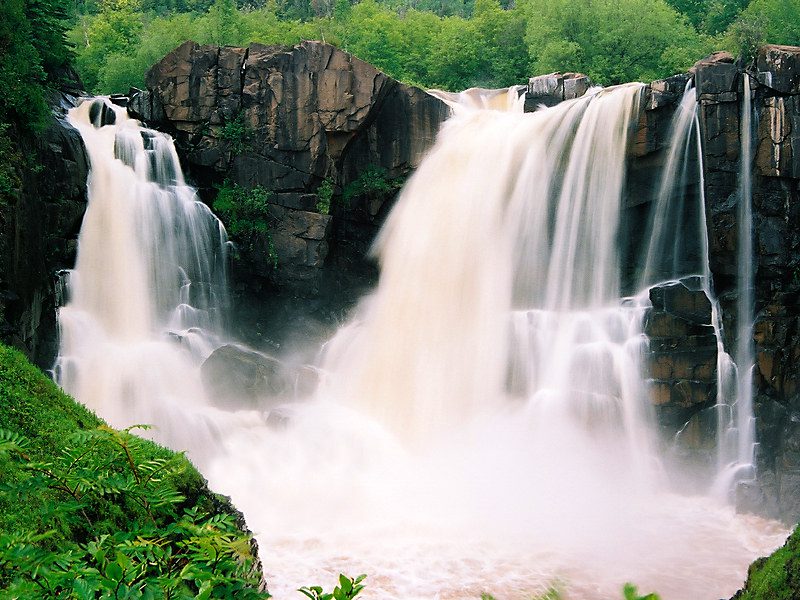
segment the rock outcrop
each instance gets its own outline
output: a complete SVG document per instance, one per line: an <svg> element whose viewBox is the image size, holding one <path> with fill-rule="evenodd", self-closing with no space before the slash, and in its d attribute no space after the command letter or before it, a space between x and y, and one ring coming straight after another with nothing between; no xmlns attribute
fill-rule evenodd
<svg viewBox="0 0 800 600"><path fill-rule="evenodd" d="M81 84L74 74L74 79L64 90L52 96L53 115L43 132L36 135L26 132L16 132L15 137L26 164L20 168L22 178L18 200L0 208L0 305L2 309L2 340L20 349L40 367L51 369L57 348L55 315L57 291L59 287L58 272L74 265L77 236L86 206L86 183L88 171L88 161L80 135L66 120L66 111L77 104Z"/></svg>
<svg viewBox="0 0 800 600"><path fill-rule="evenodd" d="M390 181L405 177L419 162L448 113L445 104L421 90L398 83L370 65L330 45L318 42L305 42L292 48L254 44L246 48L204 46L187 41L155 65L146 75L147 90L133 94L129 110L152 125L173 133L190 177L200 186L202 196L210 201L223 180L250 190L259 185L270 192L271 213L270 236L279 267L272 273L263 252L245 256L245 271L274 278L281 286L314 294L322 283L323 270L331 245L347 260L358 260L382 221L393 194L375 195L359 194L358 181L367 172Z"/></svg>

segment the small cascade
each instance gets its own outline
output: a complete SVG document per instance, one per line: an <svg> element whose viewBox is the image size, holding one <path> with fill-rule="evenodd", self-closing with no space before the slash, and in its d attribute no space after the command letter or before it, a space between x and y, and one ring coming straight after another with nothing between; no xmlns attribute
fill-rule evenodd
<svg viewBox="0 0 800 600"><path fill-rule="evenodd" d="M703 216L702 183L698 192L700 202L692 203L687 191L690 186L690 180L699 175L702 181L702 156L698 146L692 144L693 134L699 144L699 133L694 129L697 118L697 105L696 96L691 78L687 83L683 95L672 120L666 160L656 198L650 213L649 233L645 237L644 266L636 289L645 289L658 283L703 273L705 265L702 257L707 251L707 229ZM692 172L692 166L697 166L697 171Z"/></svg>
<svg viewBox="0 0 800 600"><path fill-rule="evenodd" d="M185 402L203 406L206 401L196 373L196 364L217 346L227 302L226 264L227 238L223 227L206 206L199 201L193 188L186 186L172 140L164 134L141 127L138 122L128 118L126 110L100 98L72 110L69 119L82 135L91 162L88 205L81 231L75 269L65 278L68 301L61 306L58 316L61 344L55 372L59 385L115 425L122 427L135 423L153 423L161 431L160 440L179 436Z"/></svg>
<svg viewBox="0 0 800 600"><path fill-rule="evenodd" d="M734 360L725 365L726 381L720 381L720 396L723 400L719 408L719 459L721 470L715 489L720 496L729 496L737 482L755 477L755 420L753 412L753 371L755 363L753 342L754 296L752 198L752 102L749 75L744 74L740 135L740 171L738 187L737 227L738 255L736 320L737 326Z"/></svg>

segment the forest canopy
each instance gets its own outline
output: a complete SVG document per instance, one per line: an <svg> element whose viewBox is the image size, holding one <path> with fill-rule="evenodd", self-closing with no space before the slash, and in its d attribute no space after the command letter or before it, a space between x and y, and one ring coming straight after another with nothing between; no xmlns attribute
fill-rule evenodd
<svg viewBox="0 0 800 600"><path fill-rule="evenodd" d="M74 6L69 37L75 48L77 67L90 91L97 93L124 92L131 86L142 87L144 72L162 56L188 38L200 43L243 46L252 42L292 45L309 38L328 41L371 63L397 79L420 86L458 90L473 86L498 87L525 82L529 76L555 70L584 72L603 85L637 80L648 81L685 70L706 53L719 48L749 52L763 42L800 44L800 0L524 0L363 0L353 3L348 0L238 0L78 0Z"/></svg>

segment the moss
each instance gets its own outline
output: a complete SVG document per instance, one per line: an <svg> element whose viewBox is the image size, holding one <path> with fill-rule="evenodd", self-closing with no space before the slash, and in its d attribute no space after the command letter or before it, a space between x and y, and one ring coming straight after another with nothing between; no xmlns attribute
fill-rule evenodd
<svg viewBox="0 0 800 600"><path fill-rule="evenodd" d="M733 600L794 600L800 597L800 525L792 534L781 548L768 557L758 559L749 567L747 580L743 589L734 596Z"/></svg>

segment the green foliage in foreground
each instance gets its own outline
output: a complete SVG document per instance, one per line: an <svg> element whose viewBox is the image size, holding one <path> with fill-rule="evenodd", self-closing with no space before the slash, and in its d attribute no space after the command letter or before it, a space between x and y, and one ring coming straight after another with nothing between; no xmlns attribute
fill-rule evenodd
<svg viewBox="0 0 800 600"><path fill-rule="evenodd" d="M744 587L734 596L733 600L794 600L800 597L800 527L798 527L787 540L785 544L770 556L759 559L752 563L748 571L748 577Z"/></svg>
<svg viewBox="0 0 800 600"><path fill-rule="evenodd" d="M66 395L16 351L0 346L0 563L0 589L10 598L207 598L212 597L267 598L259 590L260 576L250 553L250 538L238 529L235 518L224 511L224 503L209 493L202 478L182 454L176 454L125 431L114 431Z"/></svg>
<svg viewBox="0 0 800 600"><path fill-rule="evenodd" d="M642 596L639 595L636 586L630 583L626 583L623 588L622 592L624 600L660 600L659 596L653 593ZM562 600L563 596L562 586L559 584L552 584L544 592L537 594L530 599L532 600ZM494 596L488 593L481 593L481 600L495 600Z"/></svg>
<svg viewBox="0 0 800 600"><path fill-rule="evenodd" d="M330 594L325 592L321 586L302 587L298 591L311 600L351 600L357 596L363 590L364 586L362 582L367 576L363 574L353 578L340 574L339 579L339 583Z"/></svg>
<svg viewBox="0 0 800 600"><path fill-rule="evenodd" d="M636 586L629 583L626 583L623 588L623 592L624 600L660 600L658 595L654 593L650 593L645 595L640 596L637 590Z"/></svg>

